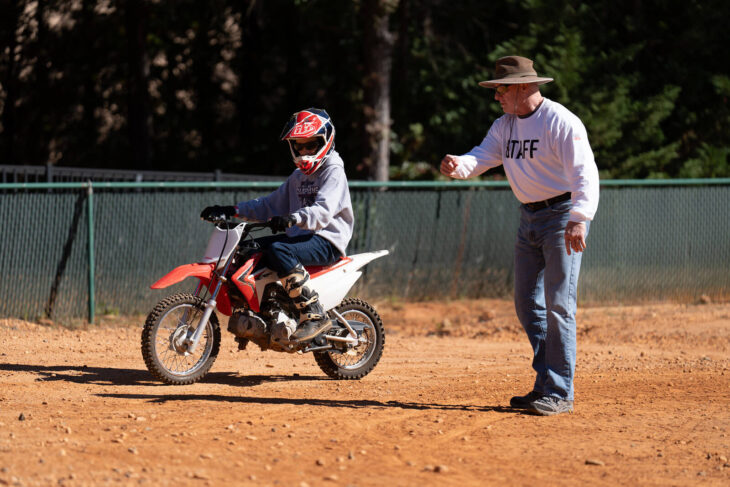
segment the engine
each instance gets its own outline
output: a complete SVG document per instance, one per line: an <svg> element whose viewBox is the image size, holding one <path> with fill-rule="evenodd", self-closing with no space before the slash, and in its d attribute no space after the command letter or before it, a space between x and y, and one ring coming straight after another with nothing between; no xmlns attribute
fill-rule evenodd
<svg viewBox="0 0 730 487"><path fill-rule="evenodd" d="M248 341L252 341L263 350L271 349L291 352L295 351L295 343L290 341L290 337L297 327L297 321L286 313L275 301L268 301L259 314L249 309L240 309L233 312L228 323L228 331L237 336L236 340L239 344L239 350L245 349Z"/></svg>
<svg viewBox="0 0 730 487"><path fill-rule="evenodd" d="M229 320L227 330L239 338L252 340L256 343L265 339L268 341L267 324L264 320L251 310L238 310L233 313Z"/></svg>

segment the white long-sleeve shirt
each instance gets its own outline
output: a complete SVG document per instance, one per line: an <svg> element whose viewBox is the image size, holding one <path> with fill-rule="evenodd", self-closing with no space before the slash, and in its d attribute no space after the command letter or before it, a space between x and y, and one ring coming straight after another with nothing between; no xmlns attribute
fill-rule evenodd
<svg viewBox="0 0 730 487"><path fill-rule="evenodd" d="M599 194L599 176L593 153L589 144L586 130L579 118L559 103L544 98L542 104L528 118L520 118L514 115L505 114L494 122L480 145L458 157L459 164L450 176L459 179L464 179L481 174L490 169L502 164L514 194L520 202L527 203L545 200L571 191L572 206L569 221L581 222L593 219L598 206Z"/></svg>
<svg viewBox="0 0 730 487"><path fill-rule="evenodd" d="M328 240L344 255L353 232L354 218L348 184L342 159L334 149L318 170L314 174L307 176L297 168L282 185L269 195L249 201L237 203L237 214L243 218L260 221L265 221L274 216L293 215L296 225L286 230L287 235L291 237L314 233Z"/></svg>

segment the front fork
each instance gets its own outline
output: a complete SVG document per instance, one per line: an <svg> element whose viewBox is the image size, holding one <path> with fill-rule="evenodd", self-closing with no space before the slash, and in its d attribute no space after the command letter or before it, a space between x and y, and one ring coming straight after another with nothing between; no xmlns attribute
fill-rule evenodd
<svg viewBox="0 0 730 487"><path fill-rule="evenodd" d="M211 315L215 309L217 304L216 299L224 282L227 280L225 276L233 259L229 259L221 273L217 274L214 270L213 274L216 281L216 286L210 297L205 304L205 310L195 330L192 334L189 333L184 342L189 354L193 354L198 346L203 331L206 326ZM202 279L197 286L194 295L198 297L203 287ZM187 311L183 321L187 323Z"/></svg>
<svg viewBox="0 0 730 487"><path fill-rule="evenodd" d="M181 322L185 326L188 322L192 308L188 308L184 313ZM198 297L199 297L200 293L203 288L203 281L199 280L198 284L196 287L195 291L193 292L193 296Z"/></svg>

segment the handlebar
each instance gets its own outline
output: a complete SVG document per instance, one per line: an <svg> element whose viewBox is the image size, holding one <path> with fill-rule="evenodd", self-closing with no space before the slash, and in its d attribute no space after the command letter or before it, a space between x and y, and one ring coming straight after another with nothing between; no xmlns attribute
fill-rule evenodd
<svg viewBox="0 0 730 487"><path fill-rule="evenodd" d="M204 220L214 224L218 227L222 229L231 229L236 227L239 223L234 221L230 218L222 217L224 218L208 218ZM247 221L246 228L246 234L251 230L266 228L271 228L271 224L269 220L265 222L249 223Z"/></svg>
<svg viewBox="0 0 730 487"><path fill-rule="evenodd" d="M246 229L251 230L263 228L271 228L271 224L270 221L266 221L268 222L250 223L246 224Z"/></svg>

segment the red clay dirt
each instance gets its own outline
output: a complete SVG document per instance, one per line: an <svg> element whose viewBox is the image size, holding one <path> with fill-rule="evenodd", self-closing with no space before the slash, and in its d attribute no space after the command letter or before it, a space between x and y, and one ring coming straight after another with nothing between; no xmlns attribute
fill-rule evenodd
<svg viewBox="0 0 730 487"><path fill-rule="evenodd" d="M509 397L531 390L531 351L508 300L479 300L409 304L375 303L386 324L386 349L380 364L362 381L329 380L317 367L312 357L259 351L254 345L239 353L232 336L224 331L221 353L207 378L191 386L168 386L151 379L140 354L141 317L100 317L97 326L38 324L8 319L0 320L3 345L0 356L0 485L298 486L535 485L730 485L730 304L655 304L643 306L581 308L579 314L575 413L551 417L530 416L508 408Z"/></svg>

